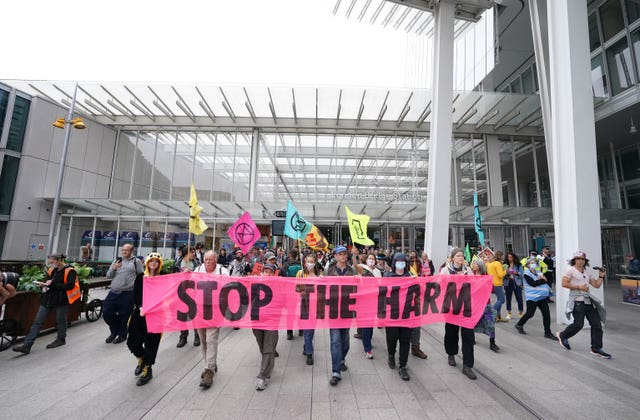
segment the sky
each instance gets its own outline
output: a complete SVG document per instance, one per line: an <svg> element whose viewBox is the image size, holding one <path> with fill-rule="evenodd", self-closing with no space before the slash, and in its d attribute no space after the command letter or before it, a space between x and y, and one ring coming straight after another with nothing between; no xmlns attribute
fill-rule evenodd
<svg viewBox="0 0 640 420"><path fill-rule="evenodd" d="M179 2L166 0L54 1L22 0L3 2L0 11L8 19L2 18L3 47L0 79L142 82L173 82L206 83L221 85L247 85L403 87L405 75L406 35L404 31L358 21L353 14L346 20L344 4L336 17L332 13L336 0L183 0Z"/></svg>

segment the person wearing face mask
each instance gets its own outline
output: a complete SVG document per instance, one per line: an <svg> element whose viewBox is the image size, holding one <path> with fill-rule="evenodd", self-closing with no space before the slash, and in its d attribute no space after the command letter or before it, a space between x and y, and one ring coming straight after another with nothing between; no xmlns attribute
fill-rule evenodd
<svg viewBox="0 0 640 420"><path fill-rule="evenodd" d="M276 348L278 340L278 330L274 331L258 329L251 329L255 337L262 357L260 370L256 382L256 390L261 391L265 389L267 385L267 381L270 377L273 370L276 354ZM277 268L274 264L265 264L262 269L261 276L274 276Z"/></svg>
<svg viewBox="0 0 640 420"><path fill-rule="evenodd" d="M296 275L297 279L321 277L322 271L317 263L317 259L315 254L311 253L306 256L304 260L304 266ZM313 354L314 354L313 341L315 330L311 329L303 330L304 345L303 343L303 355L306 356L306 361L307 365L313 365L314 361ZM301 300L308 301L309 299L309 294L303 286L301 279L300 281L296 286L296 291L301 294Z"/></svg>
<svg viewBox="0 0 640 420"><path fill-rule="evenodd" d="M550 313L548 304L548 300L551 290L543 273L541 271L537 259L533 257L529 257L526 261L526 267L524 273L524 283L526 307L526 311L524 315L515 326L520 334L526 334L523 327L529 319L533 317L537 308L539 308L543 318L544 337L555 341L556 337L550 330Z"/></svg>
<svg viewBox="0 0 640 420"><path fill-rule="evenodd" d="M458 348L459 334L461 337L462 344L463 364L462 373L470 379L475 380L476 376L472 369L474 365L474 351L475 335L473 329L461 327L455 324L445 323L445 331L444 342L445 350L448 355L448 364L454 368L456 364L455 356L458 352ZM450 254L450 261L441 269L440 274L461 275L468 275L472 274L470 269L465 263L463 248L453 248Z"/></svg>
<svg viewBox="0 0 640 420"><path fill-rule="evenodd" d="M397 344L399 341L399 366L398 371L399 375L403 380L408 381L410 377L407 371L407 364L411 338L412 328L402 327L386 327L386 338L388 353L388 365L391 369L395 369L396 365L395 356ZM393 256L392 265L393 271L385 274L385 277L411 277L407 264L407 258L403 253L398 253Z"/></svg>

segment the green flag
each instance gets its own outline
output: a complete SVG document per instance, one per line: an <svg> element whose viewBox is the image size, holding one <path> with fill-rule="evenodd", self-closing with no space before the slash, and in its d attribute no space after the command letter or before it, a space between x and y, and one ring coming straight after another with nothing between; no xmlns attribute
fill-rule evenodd
<svg viewBox="0 0 640 420"><path fill-rule="evenodd" d="M467 262L470 262L471 260L471 255L469 245L467 242L464 252L464 257Z"/></svg>
<svg viewBox="0 0 640 420"><path fill-rule="evenodd" d="M288 203L285 222L284 233L285 235L297 240L300 239L304 240L307 234L310 232L313 225L305 220L299 213L295 206L294 206L290 200Z"/></svg>

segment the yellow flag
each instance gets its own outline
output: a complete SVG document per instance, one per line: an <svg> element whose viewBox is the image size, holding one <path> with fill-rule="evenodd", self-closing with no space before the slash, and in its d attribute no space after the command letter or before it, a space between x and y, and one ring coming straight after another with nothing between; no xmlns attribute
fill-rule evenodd
<svg viewBox="0 0 640 420"><path fill-rule="evenodd" d="M347 215L350 233L351 238L353 243L356 243L369 246L374 245L374 241L367 237L367 227L370 217L364 214L354 214L345 206L346 213Z"/></svg>
<svg viewBox="0 0 640 420"><path fill-rule="evenodd" d="M197 235L202 234L208 227L204 221L200 219L200 215L202 208L199 204L197 199L195 187L192 182L191 189L191 193L189 203L190 210L189 231Z"/></svg>

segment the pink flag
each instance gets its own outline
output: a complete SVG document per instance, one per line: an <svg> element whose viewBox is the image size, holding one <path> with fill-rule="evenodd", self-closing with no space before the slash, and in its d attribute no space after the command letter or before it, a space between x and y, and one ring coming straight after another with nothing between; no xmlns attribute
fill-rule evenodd
<svg viewBox="0 0 640 420"><path fill-rule="evenodd" d="M258 228L252 219L249 213L245 212L229 229L227 232L229 236L234 242L235 244L239 246L245 255L253 245L260 237L261 235Z"/></svg>

